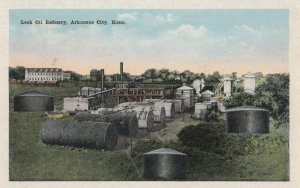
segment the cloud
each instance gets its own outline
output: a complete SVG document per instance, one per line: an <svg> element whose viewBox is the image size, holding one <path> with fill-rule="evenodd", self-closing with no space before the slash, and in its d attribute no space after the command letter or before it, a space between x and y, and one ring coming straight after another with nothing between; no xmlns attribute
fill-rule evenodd
<svg viewBox="0 0 300 188"><path fill-rule="evenodd" d="M196 27L192 25L188 24L183 24L174 30L170 30L166 33L168 36L170 35L174 37L188 39L198 40L204 37L207 33L207 29L203 26Z"/></svg>
<svg viewBox="0 0 300 188"><path fill-rule="evenodd" d="M62 59L75 59L82 64L88 64L95 61L100 63L101 65L107 63L99 60L103 58L115 61L133 59L147 60L153 62L153 66L157 66L162 62L182 61L183 63L187 61L202 62L237 62L242 65L251 62L269 61L275 59L287 61L288 57L288 39L286 35L286 30L263 27L251 27L247 25L243 25L233 26L231 32L222 35L216 34L210 29L203 25L182 24L175 27L171 27L165 28L155 35L146 35L138 36L139 32L143 32L143 30L133 29L129 27L113 27L108 33L105 28L93 25L71 29L67 29L63 32L59 29L47 29L47 27L37 27L24 30L20 27L16 28L16 33L20 33L20 39L14 35L11 45L13 49L11 54L17 53L28 54L46 58L52 62L53 58ZM175 67L180 65L173 65Z"/></svg>
<svg viewBox="0 0 300 188"><path fill-rule="evenodd" d="M158 22L163 24L168 23L172 23L174 19L172 14L168 14L165 16L159 15L155 16L155 20Z"/></svg>
<svg viewBox="0 0 300 188"><path fill-rule="evenodd" d="M118 17L119 20L129 20L133 21L137 20L137 13L133 12L135 13L131 13L119 14Z"/></svg>

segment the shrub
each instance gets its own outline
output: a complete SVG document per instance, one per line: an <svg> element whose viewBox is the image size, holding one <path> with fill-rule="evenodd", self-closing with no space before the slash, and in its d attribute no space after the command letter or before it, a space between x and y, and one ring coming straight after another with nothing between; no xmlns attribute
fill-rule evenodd
<svg viewBox="0 0 300 188"><path fill-rule="evenodd" d="M183 129L178 135L178 137L182 144L187 146L198 147L201 151L211 152L222 155L229 158L242 155L243 156L250 154L261 154L267 152L272 153L276 152L278 148L283 147L287 148L288 140L282 136L276 135L261 135L253 134L255 135L245 134L224 134L224 125L220 124L213 124L213 126L207 124L205 125L190 126Z"/></svg>

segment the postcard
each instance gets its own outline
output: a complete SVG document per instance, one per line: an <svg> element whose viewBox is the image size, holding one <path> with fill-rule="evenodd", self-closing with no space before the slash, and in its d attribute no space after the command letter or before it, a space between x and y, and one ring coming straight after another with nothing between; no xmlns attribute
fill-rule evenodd
<svg viewBox="0 0 300 188"><path fill-rule="evenodd" d="M296 20L299 13L299 4L294 1L282 3L269 0L258 3L228 5L223 1L224 8L212 3L196 2L172 4L165 2L152 5L135 2L126 6L119 2L109 4L93 2L57 5L53 2L45 1L47 7L41 7L42 3L5 3L7 22L2 32L4 49L4 63L1 68L7 77L4 81L7 96L3 102L7 109L2 116L7 118L6 139L1 143L6 154L3 161L7 170L3 171L3 181L9 186L41 185L46 186L144 186L153 186L254 187L297 187L297 128L295 124L297 100L296 93L297 67L297 33Z"/></svg>

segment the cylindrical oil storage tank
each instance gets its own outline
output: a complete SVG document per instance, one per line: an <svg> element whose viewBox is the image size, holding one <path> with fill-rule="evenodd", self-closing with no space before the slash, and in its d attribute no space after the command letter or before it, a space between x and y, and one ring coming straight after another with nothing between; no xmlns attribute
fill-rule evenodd
<svg viewBox="0 0 300 188"><path fill-rule="evenodd" d="M226 110L226 131L229 133L245 133L250 134L269 133L269 111L261 108L245 106L246 107L239 107Z"/></svg>
<svg viewBox="0 0 300 188"><path fill-rule="evenodd" d="M35 91L31 91L27 92L21 93L15 96L14 97L14 111L53 111L54 109L54 97L52 96L50 96L41 92Z"/></svg>
<svg viewBox="0 0 300 188"><path fill-rule="evenodd" d="M186 154L170 149L162 148L143 154L144 166L144 178L148 180L176 180L183 179L186 177L187 167L187 156Z"/></svg>
<svg viewBox="0 0 300 188"><path fill-rule="evenodd" d="M218 102L217 101L213 101L212 103L211 101L212 107L212 111L216 113L218 112Z"/></svg>
<svg viewBox="0 0 300 188"><path fill-rule="evenodd" d="M206 118L207 112L208 114L207 108L207 104L203 103L195 103L195 118L202 120L205 120Z"/></svg>
<svg viewBox="0 0 300 188"><path fill-rule="evenodd" d="M117 143L118 135L116 130L112 123L102 122L89 122L91 121L76 122L64 120L61 121L57 120L47 120L42 126L40 134L41 134L41 139L43 143L53 145L61 145L77 147L82 147L98 149L112 150Z"/></svg>
<svg viewBox="0 0 300 188"><path fill-rule="evenodd" d="M174 103L168 102L159 102L155 103L155 106L163 106L165 109L167 119L168 118L172 118L175 114L175 108Z"/></svg>
<svg viewBox="0 0 300 188"><path fill-rule="evenodd" d="M134 112L128 112L122 111L120 112L112 112L109 114L91 114L87 112L80 112L76 114L73 118L74 121L80 122L84 121L101 122L109 122L113 124L120 135L129 136L135 137L137 135L138 131L138 120Z"/></svg>

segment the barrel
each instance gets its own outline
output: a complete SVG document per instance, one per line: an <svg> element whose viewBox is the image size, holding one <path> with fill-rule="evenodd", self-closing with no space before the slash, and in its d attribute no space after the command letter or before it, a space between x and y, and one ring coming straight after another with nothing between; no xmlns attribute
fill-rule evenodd
<svg viewBox="0 0 300 188"><path fill-rule="evenodd" d="M57 120L48 120L43 123L40 134L42 142L46 144L67 146L80 147L99 149L112 150L117 143L118 135L116 130L112 123L102 122L92 122L88 121L76 122L64 120L61 121Z"/></svg>
<svg viewBox="0 0 300 188"><path fill-rule="evenodd" d="M103 114L105 115L99 114L91 114L87 112L80 112L76 114L73 118L74 121L79 121L77 122L83 121L104 122L108 122L112 123L115 127L118 133L119 134L125 136L130 136L134 137L137 135L138 131L138 120L134 113L128 112L123 112L113 112L109 114Z"/></svg>
<svg viewBox="0 0 300 188"><path fill-rule="evenodd" d="M144 178L148 180L176 180L183 179L186 177L187 167L187 155L183 153L170 149L164 148L162 148L143 154Z"/></svg>
<svg viewBox="0 0 300 188"><path fill-rule="evenodd" d="M254 107L247 106L245 107L239 107L226 110L226 131L229 133L237 133L256 134L260 134L269 133L269 111L265 109Z"/></svg>
<svg viewBox="0 0 300 188"><path fill-rule="evenodd" d="M154 121L153 104L151 105L147 104L149 103L137 102L125 102L127 103L122 103L118 105L114 108L114 112L123 111L131 112L135 112L138 122L139 128L151 130L154 128Z"/></svg>
<svg viewBox="0 0 300 188"><path fill-rule="evenodd" d="M52 96L50 96L41 92L35 91L31 91L27 92L21 93L15 96L14 97L14 111L53 111L54 109L54 97Z"/></svg>

